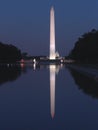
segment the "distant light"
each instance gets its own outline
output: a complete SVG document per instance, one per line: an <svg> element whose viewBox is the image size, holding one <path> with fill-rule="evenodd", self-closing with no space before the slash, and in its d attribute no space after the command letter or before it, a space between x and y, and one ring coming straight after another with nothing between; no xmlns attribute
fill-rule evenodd
<svg viewBox="0 0 98 130"><path fill-rule="evenodd" d="M36 59L33 59L33 62L36 63Z"/></svg>
<svg viewBox="0 0 98 130"><path fill-rule="evenodd" d="M21 63L24 63L24 59L21 59Z"/></svg>
<svg viewBox="0 0 98 130"><path fill-rule="evenodd" d="M7 67L9 67L9 64L7 64Z"/></svg>
<svg viewBox="0 0 98 130"><path fill-rule="evenodd" d="M21 68L24 68L24 63L19 64L21 65Z"/></svg>
<svg viewBox="0 0 98 130"><path fill-rule="evenodd" d="M63 59L61 59L61 63L63 63Z"/></svg>

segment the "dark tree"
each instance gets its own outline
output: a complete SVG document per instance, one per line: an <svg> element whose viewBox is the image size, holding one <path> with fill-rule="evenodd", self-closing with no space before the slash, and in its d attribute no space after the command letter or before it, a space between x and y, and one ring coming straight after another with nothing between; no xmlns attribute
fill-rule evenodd
<svg viewBox="0 0 98 130"><path fill-rule="evenodd" d="M69 57L77 61L86 62L92 62L90 63L98 62L98 31L94 29L90 32L86 33L80 37L76 43L75 42L75 46L71 51L69 55Z"/></svg>
<svg viewBox="0 0 98 130"><path fill-rule="evenodd" d="M7 63L11 62L15 62L20 60L21 58L21 51L16 47L12 45L4 44L0 42L0 62L3 63L9 62Z"/></svg>

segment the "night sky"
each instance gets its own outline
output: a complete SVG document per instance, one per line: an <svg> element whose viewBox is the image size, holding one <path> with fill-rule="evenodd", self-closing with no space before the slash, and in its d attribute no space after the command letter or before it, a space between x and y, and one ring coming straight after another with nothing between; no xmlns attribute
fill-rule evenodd
<svg viewBox="0 0 98 130"><path fill-rule="evenodd" d="M56 29L56 50L61 54L59 55L64 55L68 54L71 49L72 49L76 40L84 33L92 30L93 28L98 29L98 0L0 0L0 41L1 41L5 43L12 44L20 48L23 52L27 52L31 55L48 55L49 53L49 24L50 18L49 20L50 10L51 6L53 5L55 9Z"/></svg>

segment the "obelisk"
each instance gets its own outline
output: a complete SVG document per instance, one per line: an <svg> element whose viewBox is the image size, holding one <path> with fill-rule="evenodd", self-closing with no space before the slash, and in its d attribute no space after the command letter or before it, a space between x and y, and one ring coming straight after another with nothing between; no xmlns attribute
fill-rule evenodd
<svg viewBox="0 0 98 130"><path fill-rule="evenodd" d="M55 51L55 15L53 6L52 5L50 12L50 58L49 56L50 60L55 60L56 56Z"/></svg>

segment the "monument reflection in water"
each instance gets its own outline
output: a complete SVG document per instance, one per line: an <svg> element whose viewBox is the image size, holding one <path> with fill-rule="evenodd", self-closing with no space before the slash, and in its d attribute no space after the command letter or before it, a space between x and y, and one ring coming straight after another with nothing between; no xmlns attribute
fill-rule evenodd
<svg viewBox="0 0 98 130"><path fill-rule="evenodd" d="M56 76L59 72L62 67L63 69L63 65L61 64L59 65L51 64L47 66L47 65L44 66L45 68L49 67L50 75L50 109L51 117L54 118L55 114L55 94L56 80ZM33 69L35 70L39 68L43 68L43 66L43 65L36 66L36 64L33 64Z"/></svg>
<svg viewBox="0 0 98 130"><path fill-rule="evenodd" d="M55 112L55 86L56 72L56 66L54 65L50 65L49 69L50 67L50 101L51 111L51 115L53 119Z"/></svg>
<svg viewBox="0 0 98 130"><path fill-rule="evenodd" d="M54 65L50 65L49 67L50 71L50 107L51 113L51 117L54 118L55 112L55 91L56 77L56 73L57 75L59 71L62 66L58 65L59 66Z"/></svg>

